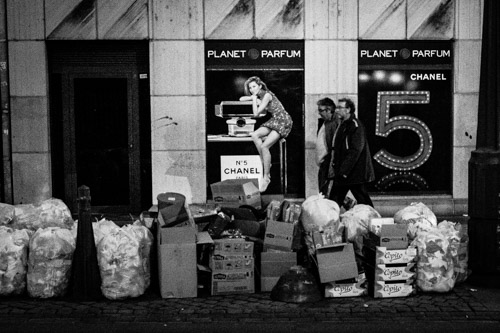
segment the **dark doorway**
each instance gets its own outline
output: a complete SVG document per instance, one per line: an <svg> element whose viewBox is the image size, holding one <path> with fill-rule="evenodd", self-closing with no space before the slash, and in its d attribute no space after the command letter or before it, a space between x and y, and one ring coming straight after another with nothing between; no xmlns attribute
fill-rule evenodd
<svg viewBox="0 0 500 333"><path fill-rule="evenodd" d="M151 153L148 60L148 42L123 42L107 41L105 42L48 42L50 81L50 104L53 176L53 195L63 199L74 212L77 208L77 187L84 185L90 187L92 212L99 213L135 214L151 206Z"/></svg>

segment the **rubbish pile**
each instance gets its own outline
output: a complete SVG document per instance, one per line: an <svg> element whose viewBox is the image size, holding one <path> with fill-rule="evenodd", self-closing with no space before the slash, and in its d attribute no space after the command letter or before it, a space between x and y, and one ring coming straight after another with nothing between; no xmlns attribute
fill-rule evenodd
<svg viewBox="0 0 500 333"><path fill-rule="evenodd" d="M468 278L468 238L459 222L440 221L423 202L413 203L399 210L392 217L382 217L373 207L357 204L342 212L337 204L319 194L307 198L302 202L291 200L273 200L264 206L253 183L231 182L229 187L217 184L218 197L213 204L187 205L184 196L178 193L163 193L158 196L158 204L138 220L120 227L112 221L103 219L92 223L100 273L102 279L101 292L107 299L115 300L141 296L153 284L158 286L162 298L174 298L262 292L269 292L272 299L287 302L313 302L324 297L407 297L420 292L447 292ZM61 200L52 198L37 205L16 205L0 204L0 296L27 294L31 297L44 298L63 296L67 292L71 271L72 257L75 250L78 221L73 221L70 211Z"/></svg>

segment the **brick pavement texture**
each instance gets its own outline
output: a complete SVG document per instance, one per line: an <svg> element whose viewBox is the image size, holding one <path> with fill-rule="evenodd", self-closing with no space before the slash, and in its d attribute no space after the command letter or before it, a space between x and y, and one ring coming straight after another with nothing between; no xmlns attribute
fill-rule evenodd
<svg viewBox="0 0 500 333"><path fill-rule="evenodd" d="M37 323L53 323L59 325L70 322L91 323L95 324L104 323L155 323L167 325L173 323L229 323L250 324L270 322L297 323L316 323L320 322L337 323L373 323L380 322L397 324L403 321L409 324L419 322L448 322L461 323L486 322L498 326L500 331L500 289L487 289L471 286L466 283L457 286L450 292L442 294L438 293L419 294L404 298L375 299L368 296L349 298L326 298L313 303L288 303L271 300L270 293L262 293L177 299L162 299L157 292L150 291L138 298L115 301L104 299L96 301L76 301L69 298L35 299L26 296L6 297L0 298L0 333L4 329L20 323L37 325Z"/></svg>

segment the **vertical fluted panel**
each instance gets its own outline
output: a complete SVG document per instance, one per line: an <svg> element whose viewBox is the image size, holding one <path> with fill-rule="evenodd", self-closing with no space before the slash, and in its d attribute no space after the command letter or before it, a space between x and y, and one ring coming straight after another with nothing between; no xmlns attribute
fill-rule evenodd
<svg viewBox="0 0 500 333"><path fill-rule="evenodd" d="M249 39L254 37L254 0L205 0L205 37L208 39Z"/></svg>
<svg viewBox="0 0 500 333"><path fill-rule="evenodd" d="M153 0L151 3L153 16L151 21L152 23L152 38L156 40L165 39L203 39L204 24L203 17L203 0L186 0L182 1L176 0Z"/></svg>
<svg viewBox="0 0 500 333"><path fill-rule="evenodd" d="M453 38L455 16L454 14L455 0L408 0L407 19L407 35L408 39L449 39Z"/></svg>
<svg viewBox="0 0 500 333"><path fill-rule="evenodd" d="M357 39L358 35L358 2L350 0L304 0L305 22L305 39Z"/></svg>
<svg viewBox="0 0 500 333"><path fill-rule="evenodd" d="M98 0L97 5L97 23L98 39L148 39L148 0L124 0L118 1Z"/></svg>
<svg viewBox="0 0 500 333"><path fill-rule="evenodd" d="M257 38L268 39L304 39L304 7L303 0L255 0L255 33Z"/></svg>
<svg viewBox="0 0 500 333"><path fill-rule="evenodd" d="M82 40L96 39L97 35L96 20L96 0L69 0L65 1L55 0L45 0L46 32L47 39L84 39Z"/></svg>
<svg viewBox="0 0 500 333"><path fill-rule="evenodd" d="M375 1L371 0L359 0L359 39L406 39L406 0L379 0Z"/></svg>

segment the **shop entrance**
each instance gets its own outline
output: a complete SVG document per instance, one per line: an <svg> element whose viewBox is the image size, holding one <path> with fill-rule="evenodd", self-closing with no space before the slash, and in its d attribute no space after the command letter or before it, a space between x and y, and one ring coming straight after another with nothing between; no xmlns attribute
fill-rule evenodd
<svg viewBox="0 0 500 333"><path fill-rule="evenodd" d="M75 212L77 208L77 188L82 185L90 187L93 212L104 213L137 213L150 206L151 181L150 170L150 120L148 70L148 43L126 43L122 42L90 43L82 42L62 43L56 42L48 44L50 69L50 106L53 172L53 195L63 199Z"/></svg>

